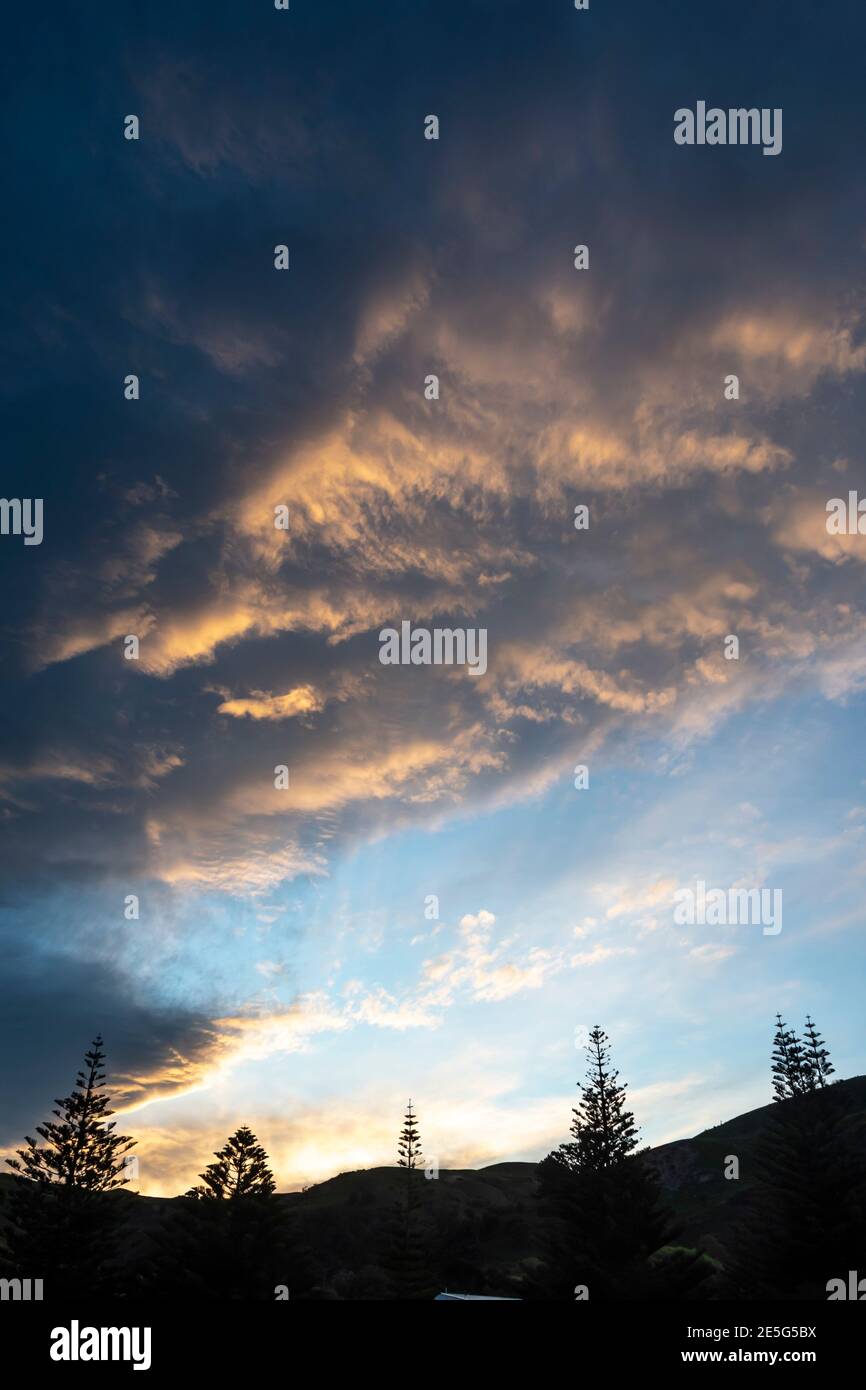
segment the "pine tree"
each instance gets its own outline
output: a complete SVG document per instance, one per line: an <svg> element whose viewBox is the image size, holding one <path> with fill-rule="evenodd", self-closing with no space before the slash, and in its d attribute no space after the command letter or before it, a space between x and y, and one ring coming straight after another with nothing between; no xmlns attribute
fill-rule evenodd
<svg viewBox="0 0 866 1390"><path fill-rule="evenodd" d="M825 1088L827 1078L834 1073L835 1069L831 1064L829 1051L824 1045L822 1037L817 1031L811 1017L807 1014L806 1021L804 1059L807 1073L808 1089L812 1090Z"/></svg>
<svg viewBox="0 0 866 1390"><path fill-rule="evenodd" d="M415 1112L410 1098L404 1118L403 1127L398 1137L397 1164L406 1171L406 1187L402 1209L396 1208L387 1221L383 1262L394 1298L417 1299L433 1296L433 1285L427 1251L427 1233L415 1210L415 1198L418 1181L417 1171L424 1161L421 1155L421 1142Z"/></svg>
<svg viewBox="0 0 866 1390"><path fill-rule="evenodd" d="M249 1127L243 1125L229 1138L200 1176L202 1182L171 1204L167 1221L150 1235L152 1252L144 1278L143 1295L150 1297L237 1300L272 1300L276 1285L286 1285L292 1297L304 1296L315 1280L308 1250L298 1241L284 1201L277 1196L267 1153Z"/></svg>
<svg viewBox="0 0 866 1390"><path fill-rule="evenodd" d="M412 1173L423 1163L420 1136L417 1125L417 1118L414 1113L411 1098L410 1098L404 1118L404 1126L398 1138L398 1166L405 1168L407 1177L407 1212L411 1210L414 1189Z"/></svg>
<svg viewBox="0 0 866 1390"><path fill-rule="evenodd" d="M609 1038L597 1024L590 1034L586 1050L588 1062L586 1081L577 1085L581 1093L578 1107L574 1109L571 1130L573 1141L560 1146L559 1152L568 1167L578 1171L599 1171L619 1163L636 1149L638 1142L633 1113L625 1109L626 1087L618 1084L619 1072L609 1067Z"/></svg>
<svg viewBox="0 0 866 1390"><path fill-rule="evenodd" d="M255 1134L246 1126L241 1126L227 1141L224 1147L215 1154L216 1162L209 1165L201 1176L202 1184L189 1190L186 1196L208 1200L235 1200L250 1196L269 1197L275 1193L275 1183L264 1148L258 1144Z"/></svg>
<svg viewBox="0 0 866 1390"><path fill-rule="evenodd" d="M780 1101L800 1095L809 1089L809 1072L802 1043L793 1030L787 1028L778 1012L776 1016L777 1023L772 1058L773 1087L775 1100Z"/></svg>
<svg viewBox="0 0 866 1390"><path fill-rule="evenodd" d="M85 1057L85 1068L78 1072L73 1093L55 1102L54 1118L35 1129L42 1142L25 1135L25 1145L8 1162L17 1179L8 1207L7 1256L4 1263L21 1277L44 1278L47 1297L113 1288L117 1275L114 1261L124 1213L112 1192L129 1181L124 1158L135 1143L130 1137L116 1134L105 1086L103 1038L97 1037Z"/></svg>
<svg viewBox="0 0 866 1390"><path fill-rule="evenodd" d="M546 1219L546 1268L529 1292L547 1299L573 1299L576 1285L586 1285L592 1299L689 1297L711 1270L700 1251L687 1251L672 1245L675 1231L670 1214L661 1202L661 1188L655 1172L636 1151L638 1138L633 1114L625 1108L627 1089L609 1062L609 1038L598 1025L591 1032L587 1047L588 1069L571 1127L572 1141L563 1144L539 1165L539 1194Z"/></svg>
<svg viewBox="0 0 866 1390"><path fill-rule="evenodd" d="M55 1100L54 1121L47 1121L35 1131L47 1143L41 1147L31 1136L25 1136L26 1149L17 1149L17 1157L6 1161L18 1175L33 1181L64 1185L89 1192L104 1191L124 1185L129 1180L124 1171L123 1155L134 1146L135 1141L113 1133L116 1121L106 1122L113 1112L109 1107L109 1097L103 1093L106 1073L101 1069L105 1059L101 1036L97 1036L85 1058L86 1071L78 1071L74 1092L65 1098Z"/></svg>

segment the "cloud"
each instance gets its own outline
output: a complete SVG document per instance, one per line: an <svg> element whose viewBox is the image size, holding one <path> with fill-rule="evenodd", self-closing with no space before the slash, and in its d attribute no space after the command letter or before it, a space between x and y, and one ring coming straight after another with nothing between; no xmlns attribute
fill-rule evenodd
<svg viewBox="0 0 866 1390"><path fill-rule="evenodd" d="M589 951L575 954L570 961L571 967L581 967L597 965L618 957L624 956L635 955L637 951L632 947L605 947L599 943Z"/></svg>
<svg viewBox="0 0 866 1390"><path fill-rule="evenodd" d="M526 990L540 988L548 978L562 969L565 963L561 952L535 947L521 953L517 959L510 958L515 944L511 939L497 942L494 937L495 915L484 908L476 914L466 914L460 919L457 944L449 951L423 962L422 983L430 988L426 994L422 988L421 999L440 1008L450 1006L460 992L467 992L475 1002L500 1002Z"/></svg>
<svg viewBox="0 0 866 1390"><path fill-rule="evenodd" d="M866 538L856 533L831 534L827 529L828 517L827 504L833 498L838 497L841 491L847 508L847 490L833 489L821 494L813 489L800 488L789 490L769 507L773 541L780 549L814 554L836 566L851 560L866 562Z"/></svg>
<svg viewBox="0 0 866 1390"><path fill-rule="evenodd" d="M231 894L261 896L280 884L301 874L318 875L325 873L325 861L321 854L305 850L295 842L275 846L271 837L262 832L244 834L242 851L236 849L236 836L230 831L197 832L191 828L185 833L177 826L167 825L154 817L146 823L149 844L148 873L158 880L176 888L209 890Z"/></svg>
<svg viewBox="0 0 866 1390"><path fill-rule="evenodd" d="M217 712L238 718L247 717L257 720L279 720L319 711L324 707L325 697L309 685L302 685L277 696L256 690L249 698L236 698L224 700L218 707Z"/></svg>
<svg viewBox="0 0 866 1390"><path fill-rule="evenodd" d="M731 946L705 944L700 946L691 948L688 953L689 958L703 964L717 964L736 954L736 948Z"/></svg>
<svg viewBox="0 0 866 1390"><path fill-rule="evenodd" d="M710 345L717 350L730 353L750 366L749 386L766 392L773 383L800 394L809 389L822 372L839 376L862 372L866 366L866 346L855 346L854 339L858 330L856 318L847 323L825 319L784 306L769 304L762 310L741 310L726 317L713 328L710 337Z"/></svg>

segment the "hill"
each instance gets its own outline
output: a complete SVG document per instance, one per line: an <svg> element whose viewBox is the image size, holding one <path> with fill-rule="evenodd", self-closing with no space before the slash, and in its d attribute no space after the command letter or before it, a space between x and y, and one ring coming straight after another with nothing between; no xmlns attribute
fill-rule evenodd
<svg viewBox="0 0 866 1390"><path fill-rule="evenodd" d="M419 1201L426 1213L428 1252L444 1286L484 1294L519 1295L522 1277L537 1265L541 1249L541 1219L536 1194L536 1164L506 1161L475 1170L440 1170L438 1178L419 1184ZM342 1298L373 1298L384 1296L382 1257L388 1221L404 1189L406 1172L392 1166L343 1173L300 1192L281 1195L301 1240L312 1254L319 1285ZM748 1200L755 1146L775 1107L771 1103L688 1138L644 1150L643 1159L657 1170L680 1227L680 1242L701 1247L724 1263L730 1236ZM161 1224L177 1199L150 1198L121 1191L110 1198L128 1204L131 1231L125 1254L130 1261L148 1249L148 1233ZM838 1082L833 1088L852 1116L866 1118L866 1075ZM724 1177L725 1161L732 1154L740 1160L740 1178L735 1182ZM0 1194L10 1186L12 1178L0 1174Z"/></svg>
<svg viewBox="0 0 866 1390"><path fill-rule="evenodd" d="M775 1108L775 1103L770 1103L700 1133L693 1138L676 1141L649 1150L647 1155L659 1174L669 1202L680 1221L684 1243L702 1244L713 1254L717 1244L723 1248L746 1203L751 1186L752 1161L757 1142ZM866 1119L866 1075L837 1082L833 1088L834 1094L843 1098L850 1116ZM723 1178L727 1155L736 1155L740 1162L740 1180L734 1181Z"/></svg>

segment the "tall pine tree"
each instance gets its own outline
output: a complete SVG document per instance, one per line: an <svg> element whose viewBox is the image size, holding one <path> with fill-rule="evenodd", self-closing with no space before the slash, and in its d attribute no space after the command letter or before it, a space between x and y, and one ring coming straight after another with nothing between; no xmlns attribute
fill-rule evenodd
<svg viewBox="0 0 866 1390"><path fill-rule="evenodd" d="M434 1290L428 1252L429 1232L417 1208L419 1175L418 1170L423 1164L417 1118L410 1098L398 1138L397 1153L397 1166L405 1170L406 1180L403 1201L389 1216L386 1226L383 1262L393 1298L419 1299L432 1297Z"/></svg>
<svg viewBox="0 0 866 1390"><path fill-rule="evenodd" d="M782 1101L803 1094L809 1089L809 1071L802 1043L793 1030L787 1028L780 1016L777 1012L772 1057L773 1089L775 1101Z"/></svg>
<svg viewBox="0 0 866 1390"><path fill-rule="evenodd" d="M539 1164L539 1193L545 1218L546 1266L530 1293L548 1299L574 1299L577 1287L585 1287L592 1300L689 1297L711 1270L701 1253L672 1245L674 1230L670 1215L661 1202L661 1189L655 1172L636 1151L638 1140L633 1114L626 1107L626 1086L619 1083L619 1074L610 1064L609 1039L599 1025L592 1029L586 1050L588 1069L571 1127L572 1138Z"/></svg>
<svg viewBox="0 0 866 1390"><path fill-rule="evenodd" d="M406 1208L408 1213L413 1205L414 1185L413 1174L423 1162L420 1137L417 1125L417 1120L410 1097L404 1119L404 1126L398 1138L398 1165L406 1170L407 1184Z"/></svg>
<svg viewBox="0 0 866 1390"><path fill-rule="evenodd" d="M98 1036L85 1056L83 1069L78 1072L73 1093L55 1102L54 1117L35 1129L41 1141L26 1135L25 1144L8 1163L17 1178L8 1208L7 1255L3 1263L20 1277L44 1278L46 1298L59 1297L72 1293L116 1291L117 1270L116 1257L124 1213L112 1191L127 1184L128 1172L123 1158L135 1144L131 1137L116 1134L105 1083L103 1040Z"/></svg>
<svg viewBox="0 0 866 1390"><path fill-rule="evenodd" d="M609 1040L605 1032L597 1024L591 1031L586 1049L588 1066L585 1083L578 1083L581 1094L578 1106L574 1109L571 1130L573 1141L560 1146L560 1153L567 1166L577 1171L599 1171L619 1163L636 1149L638 1141L633 1113L625 1109L626 1085L619 1086L619 1072L611 1067Z"/></svg>
<svg viewBox="0 0 866 1390"><path fill-rule="evenodd" d="M830 1061L830 1054L809 1015L807 1015L806 1022L804 1052L804 1061L810 1090L823 1089L827 1083L827 1079L835 1070Z"/></svg>

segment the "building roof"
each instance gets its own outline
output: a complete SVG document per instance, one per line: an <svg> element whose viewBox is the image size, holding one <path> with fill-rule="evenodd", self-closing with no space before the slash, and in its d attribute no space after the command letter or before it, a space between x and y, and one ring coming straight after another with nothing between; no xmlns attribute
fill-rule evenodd
<svg viewBox="0 0 866 1390"><path fill-rule="evenodd" d="M436 1295L434 1301L520 1301L522 1300L507 1297L495 1296L486 1296L461 1293L453 1293L445 1291Z"/></svg>

